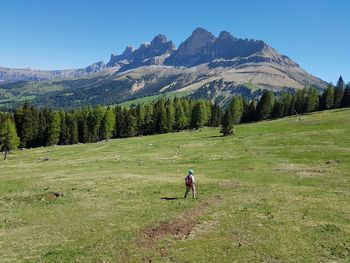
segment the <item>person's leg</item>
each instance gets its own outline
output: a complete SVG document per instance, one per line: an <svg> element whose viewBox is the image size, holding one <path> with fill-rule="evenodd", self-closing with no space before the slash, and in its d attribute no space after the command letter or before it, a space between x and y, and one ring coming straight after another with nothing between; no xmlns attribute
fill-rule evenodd
<svg viewBox="0 0 350 263"><path fill-rule="evenodd" d="M195 184L193 184L192 187L192 196L194 200L196 197L196 191Z"/></svg>
<svg viewBox="0 0 350 263"><path fill-rule="evenodd" d="M188 193L190 189L190 187L186 186L186 190L185 193L184 198L186 198Z"/></svg>

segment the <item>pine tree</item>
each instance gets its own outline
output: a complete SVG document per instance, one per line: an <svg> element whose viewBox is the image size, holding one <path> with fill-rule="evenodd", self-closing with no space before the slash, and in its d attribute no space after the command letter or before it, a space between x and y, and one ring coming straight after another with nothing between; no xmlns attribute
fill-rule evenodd
<svg viewBox="0 0 350 263"><path fill-rule="evenodd" d="M345 89L342 100L342 107L350 107L350 83L348 83L347 87Z"/></svg>
<svg viewBox="0 0 350 263"><path fill-rule="evenodd" d="M319 98L317 90L313 88L309 88L308 90L307 88L307 96L305 108L305 112L310 112L317 111L319 108Z"/></svg>
<svg viewBox="0 0 350 263"><path fill-rule="evenodd" d="M47 144L48 136L48 125L50 114L49 110L45 108L39 111L39 121L38 140L38 146L44 146Z"/></svg>
<svg viewBox="0 0 350 263"><path fill-rule="evenodd" d="M281 116L285 116L289 115L289 113L291 106L292 102L292 98L293 96L291 94L287 93L283 93L282 97L283 111L283 115Z"/></svg>
<svg viewBox="0 0 350 263"><path fill-rule="evenodd" d="M125 127L124 123L123 110L121 106L117 106L115 109L116 120L115 127L115 135L117 138L121 138L124 132Z"/></svg>
<svg viewBox="0 0 350 263"><path fill-rule="evenodd" d="M185 128L188 128L190 125L191 118L193 105L193 101L188 99L181 99L181 102L185 116L185 117L187 121Z"/></svg>
<svg viewBox="0 0 350 263"><path fill-rule="evenodd" d="M241 96L234 96L229 106L230 110L233 115L232 117L233 117L234 124L238 124L242 121L241 120L243 113L243 97Z"/></svg>
<svg viewBox="0 0 350 263"><path fill-rule="evenodd" d="M334 98L334 89L330 84L324 91L322 97L321 109L323 110L327 110L333 108Z"/></svg>
<svg viewBox="0 0 350 263"><path fill-rule="evenodd" d="M177 131L185 129L187 126L188 121L187 120L186 114L183 108L183 104L180 99L176 98L175 98L174 102L175 112L175 120L174 127Z"/></svg>
<svg viewBox="0 0 350 263"><path fill-rule="evenodd" d="M153 118L154 128L154 132L158 134L167 132L168 128L166 117L165 100L162 98L155 102L153 106Z"/></svg>
<svg viewBox="0 0 350 263"><path fill-rule="evenodd" d="M340 76L338 80L337 84L334 90L334 95L333 108L340 108L342 106L342 102L344 91L345 84L342 78L342 76Z"/></svg>
<svg viewBox="0 0 350 263"><path fill-rule="evenodd" d="M39 119L38 113L37 109L32 106L29 105L29 103L25 103L23 107L19 108L15 111L15 116L14 116L17 129L18 130L21 143L21 147L33 147L38 146Z"/></svg>
<svg viewBox="0 0 350 263"><path fill-rule="evenodd" d="M154 131L153 130L154 125L153 120L153 108L152 104L149 104L144 106L144 116L142 132L143 135L148 135L153 134Z"/></svg>
<svg viewBox="0 0 350 263"><path fill-rule="evenodd" d="M233 115L230 110L228 107L224 114L222 119L221 128L221 133L225 136L233 135L234 133L234 124Z"/></svg>
<svg viewBox="0 0 350 263"><path fill-rule="evenodd" d="M87 143L89 139L88 128L87 120L88 114L88 109L84 108L75 112L77 120L78 132L78 141L81 143Z"/></svg>
<svg viewBox="0 0 350 263"><path fill-rule="evenodd" d="M67 131L68 131L67 135L69 135L68 142L68 144L74 144L78 143L79 136L78 133L78 125L74 115L74 113L67 113L66 116L66 123Z"/></svg>
<svg viewBox="0 0 350 263"><path fill-rule="evenodd" d="M283 107L282 98L277 98L279 99L275 99L274 108L271 114L271 117L274 118L279 118L283 116Z"/></svg>
<svg viewBox="0 0 350 263"><path fill-rule="evenodd" d="M300 89L302 90L297 90L297 91L294 95L295 98L294 103L294 110L299 114L305 112L307 98L306 91L305 89Z"/></svg>
<svg viewBox="0 0 350 263"><path fill-rule="evenodd" d="M88 126L89 136L89 142L95 142L100 141L102 137L102 133L101 122L104 115L104 111L103 107L99 106L95 106L91 111L90 109L87 122Z"/></svg>
<svg viewBox="0 0 350 263"><path fill-rule="evenodd" d="M220 126L221 116L222 113L220 108L219 105L215 104L214 103L211 107L211 111L210 126L212 127L216 127Z"/></svg>
<svg viewBox="0 0 350 263"><path fill-rule="evenodd" d="M203 102L205 101L199 101L195 103L192 110L191 123L191 128L199 129L200 128L204 126L208 121L208 115L205 103Z"/></svg>
<svg viewBox="0 0 350 263"><path fill-rule="evenodd" d="M274 107L274 104L275 100L274 95L272 91L264 90L262 95L257 105L256 112L256 116L257 120L262 120L267 119L270 117Z"/></svg>
<svg viewBox="0 0 350 263"><path fill-rule="evenodd" d="M133 109L127 110L129 109L124 108L123 111L124 122L125 124L124 130L122 136L123 137L132 137L136 135L137 135L137 124L135 115L136 115L133 111Z"/></svg>
<svg viewBox="0 0 350 263"><path fill-rule="evenodd" d="M174 104L172 99L168 99L165 106L166 108L166 120L167 132L172 132L174 128L175 120L175 111Z"/></svg>
<svg viewBox="0 0 350 263"><path fill-rule="evenodd" d="M337 82L336 87L339 88L344 89L345 87L345 83L342 77L343 76L340 76Z"/></svg>
<svg viewBox="0 0 350 263"><path fill-rule="evenodd" d="M144 125L144 121L145 115L144 108L142 104L138 104L136 107L136 111L137 133L138 136L142 135L145 132L143 131Z"/></svg>
<svg viewBox="0 0 350 263"><path fill-rule="evenodd" d="M15 124L11 117L7 117L4 121L3 125L0 126L0 150L5 152L4 159L5 160L6 160L8 152L9 152L19 147L20 141L19 137L17 135Z"/></svg>
<svg viewBox="0 0 350 263"><path fill-rule="evenodd" d="M51 114L50 122L48 126L48 135L47 146L56 145L59 143L60 133L60 126L61 124L60 113L56 111Z"/></svg>
<svg viewBox="0 0 350 263"><path fill-rule="evenodd" d="M102 139L106 140L107 142L111 137L112 139L114 129L115 127L115 115L113 111L114 110L109 107L108 107L103 116L101 125L102 127Z"/></svg>
<svg viewBox="0 0 350 263"><path fill-rule="evenodd" d="M244 122L251 122L255 120L256 120L256 110L257 104L256 100L253 100L249 102L249 104L246 116Z"/></svg>
<svg viewBox="0 0 350 263"><path fill-rule="evenodd" d="M70 135L69 133L69 129L67 127L66 118L66 114L62 109L59 111L60 117L60 129L59 144L61 145L65 145L69 144Z"/></svg>

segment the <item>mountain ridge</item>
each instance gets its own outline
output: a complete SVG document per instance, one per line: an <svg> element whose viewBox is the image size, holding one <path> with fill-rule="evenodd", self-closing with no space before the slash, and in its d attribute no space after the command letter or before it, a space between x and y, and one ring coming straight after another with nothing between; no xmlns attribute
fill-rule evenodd
<svg viewBox="0 0 350 263"><path fill-rule="evenodd" d="M36 96L36 101L43 101L43 95L47 104L60 99L71 101L67 104L77 101L87 104L96 103L117 103L134 98L168 92L185 92L192 93L199 89L205 88L207 84L221 79L230 89L221 94L217 93L217 97L229 98L238 91L233 88L245 86L251 89L266 89L279 90L285 88L299 89L308 86L313 86L321 90L325 88L327 83L303 70L299 65L287 56L279 53L273 48L261 40L236 38L226 31L221 31L217 37L203 28L196 28L191 35L176 48L173 42L162 34L158 34L149 42L144 42L137 49L128 45L121 54L111 54L110 60L106 63L101 61L80 69L47 71L43 70L0 68L0 103L2 98L9 100L8 89L4 92L1 85L13 81L25 81L43 86L49 90L46 94L37 94L35 88L27 92L25 84L20 92L17 88L16 94L25 94L29 96ZM104 96L110 96L106 100Z"/></svg>

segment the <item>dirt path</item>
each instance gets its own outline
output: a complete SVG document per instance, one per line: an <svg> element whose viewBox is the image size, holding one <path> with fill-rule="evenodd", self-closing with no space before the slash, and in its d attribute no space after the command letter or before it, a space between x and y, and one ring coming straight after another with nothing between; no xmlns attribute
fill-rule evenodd
<svg viewBox="0 0 350 263"><path fill-rule="evenodd" d="M158 242L162 240L167 237L170 237L173 241L186 239L190 236L191 232L198 223L198 219L206 213L210 207L217 205L221 201L221 196L216 195L200 203L198 207L184 213L168 222L163 222L151 228L147 229L140 234L140 238L136 241L138 249L144 255L143 262L151 262L154 257L167 257L167 247L160 247L156 253L154 250L157 246Z"/></svg>

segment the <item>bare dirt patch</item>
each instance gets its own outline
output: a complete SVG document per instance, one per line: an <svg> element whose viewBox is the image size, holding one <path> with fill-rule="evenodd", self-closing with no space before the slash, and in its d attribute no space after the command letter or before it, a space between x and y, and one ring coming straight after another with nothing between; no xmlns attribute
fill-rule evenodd
<svg viewBox="0 0 350 263"><path fill-rule="evenodd" d="M208 209L218 204L222 196L216 195L207 200L202 202L198 207L186 212L179 216L168 222L163 222L156 225L144 231L137 242L138 249L145 251L148 255L152 248L156 246L158 241L170 236L171 239L176 240L183 240L189 238L192 232L193 231L197 232L201 232L205 231L207 225L205 223L203 227L199 227L198 219L207 212ZM166 257L167 253L167 248L163 247L154 255L147 256L142 260L145 262L152 262L152 258L155 256L160 257Z"/></svg>
<svg viewBox="0 0 350 263"><path fill-rule="evenodd" d="M144 238L143 243L153 243L163 238L168 235L170 235L174 238L178 240L184 239L188 237L194 227L197 223L197 219L205 213L209 207L214 206L222 198L218 195L217 195L201 203L199 207L194 210L188 211L185 213L169 222L163 222L158 225L151 228L147 230L143 233Z"/></svg>
<svg viewBox="0 0 350 263"><path fill-rule="evenodd" d="M219 186L222 188L226 188L224 189L231 188L237 188L242 186L241 182L237 181L228 180L224 180L220 182L219 181Z"/></svg>
<svg viewBox="0 0 350 263"><path fill-rule="evenodd" d="M295 164L284 164L279 168L275 169L276 171L281 172L285 172L290 173L296 175L300 177L310 177L319 176L324 174L328 171L327 170L321 167L319 168L312 168L299 165Z"/></svg>
<svg viewBox="0 0 350 263"><path fill-rule="evenodd" d="M326 170L318 169L304 169L297 171L296 174L302 177L311 177L320 175L326 172L324 171Z"/></svg>

